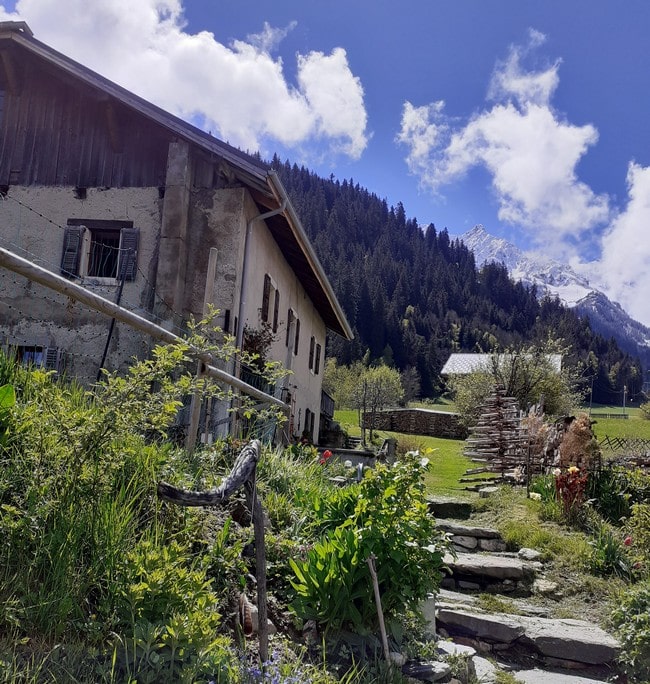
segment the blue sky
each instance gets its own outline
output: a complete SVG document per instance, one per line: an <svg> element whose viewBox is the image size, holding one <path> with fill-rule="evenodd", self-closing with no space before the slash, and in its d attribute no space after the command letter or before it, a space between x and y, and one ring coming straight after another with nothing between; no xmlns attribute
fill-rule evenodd
<svg viewBox="0 0 650 684"><path fill-rule="evenodd" d="M650 2L631 0L621 3L602 0L309 0L65 0L0 0L0 18L25 19L41 40L130 89L236 145L270 158L274 152L325 176L352 179L392 204L402 201L407 215L458 235L480 222L492 233L572 264L645 324L650 324L650 129Z"/></svg>

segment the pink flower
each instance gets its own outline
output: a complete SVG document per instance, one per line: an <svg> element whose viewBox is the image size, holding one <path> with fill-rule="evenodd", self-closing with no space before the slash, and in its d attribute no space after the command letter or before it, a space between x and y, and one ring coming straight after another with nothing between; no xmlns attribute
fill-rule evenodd
<svg viewBox="0 0 650 684"><path fill-rule="evenodd" d="M625 537L623 542L625 546L630 546L632 543L632 539L629 535Z"/></svg>

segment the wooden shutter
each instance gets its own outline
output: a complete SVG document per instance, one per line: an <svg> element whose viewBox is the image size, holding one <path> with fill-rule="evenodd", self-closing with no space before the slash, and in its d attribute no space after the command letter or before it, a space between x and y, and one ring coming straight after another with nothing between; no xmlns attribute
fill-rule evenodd
<svg viewBox="0 0 650 684"><path fill-rule="evenodd" d="M294 318L293 310L289 308L287 314L286 334L285 343L286 347L290 347L291 341L291 335Z"/></svg>
<svg viewBox="0 0 650 684"><path fill-rule="evenodd" d="M315 338L312 336L310 340L309 358L309 362L308 366L310 370L312 370L314 366L314 358L315 342Z"/></svg>
<svg viewBox="0 0 650 684"><path fill-rule="evenodd" d="M131 281L135 280L137 273L137 253L139 241L139 229L135 228L123 228L121 231L120 250L119 269L118 277L127 281Z"/></svg>
<svg viewBox="0 0 650 684"><path fill-rule="evenodd" d="M294 355L298 354L299 347L300 327L300 321L297 317L295 323L295 330L294 351Z"/></svg>
<svg viewBox="0 0 650 684"><path fill-rule="evenodd" d="M63 248L60 271L64 277L71 278L79 275L79 265L82 245L85 228L81 226L65 228Z"/></svg>
<svg viewBox="0 0 650 684"><path fill-rule="evenodd" d="M268 319L269 307L271 284L271 279L269 275L265 273L264 280L263 299L261 313L261 320L267 323Z"/></svg>
<svg viewBox="0 0 650 684"><path fill-rule="evenodd" d="M62 354L61 350L56 347L48 347L44 349L44 367L49 370L53 370L60 373L61 367Z"/></svg>
<svg viewBox="0 0 650 684"><path fill-rule="evenodd" d="M321 345L317 343L316 348L315 361L314 366L314 370L315 374L319 374L320 365L321 349Z"/></svg>
<svg viewBox="0 0 650 684"><path fill-rule="evenodd" d="M275 290L274 307L273 324L272 328L274 333L277 332L278 325L279 309L280 299L279 290Z"/></svg>

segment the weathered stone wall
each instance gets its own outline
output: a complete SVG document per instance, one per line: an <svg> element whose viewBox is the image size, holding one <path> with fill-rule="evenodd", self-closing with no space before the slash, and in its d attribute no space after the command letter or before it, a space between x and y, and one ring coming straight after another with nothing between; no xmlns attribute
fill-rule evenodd
<svg viewBox="0 0 650 684"><path fill-rule="evenodd" d="M403 433L457 439L464 439L467 435L467 431L461 423L458 414L424 409L394 409L374 414L374 429L398 432ZM371 414L365 414L363 420L365 429L371 428Z"/></svg>

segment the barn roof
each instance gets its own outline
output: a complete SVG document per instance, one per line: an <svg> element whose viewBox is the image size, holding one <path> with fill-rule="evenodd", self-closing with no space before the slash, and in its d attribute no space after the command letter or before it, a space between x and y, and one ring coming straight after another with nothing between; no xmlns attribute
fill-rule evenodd
<svg viewBox="0 0 650 684"><path fill-rule="evenodd" d="M449 358L441 370L441 375L464 375L480 371L491 371L494 355L492 354L468 353L453 353ZM555 371L559 373L561 371L562 355L558 354L547 354L546 356L549 362ZM505 362L510 358L510 354L499 355Z"/></svg>
<svg viewBox="0 0 650 684"><path fill-rule="evenodd" d="M328 329L348 339L353 339L353 334L339 302L278 176L260 161L203 131L129 91L37 40L26 22L0 22L0 57L9 81L19 78L21 61L24 51L82 83L98 91L161 126L178 138L182 139L223 160L238 180L248 187L261 213L284 207L282 213L266 221L268 228L302 284Z"/></svg>

